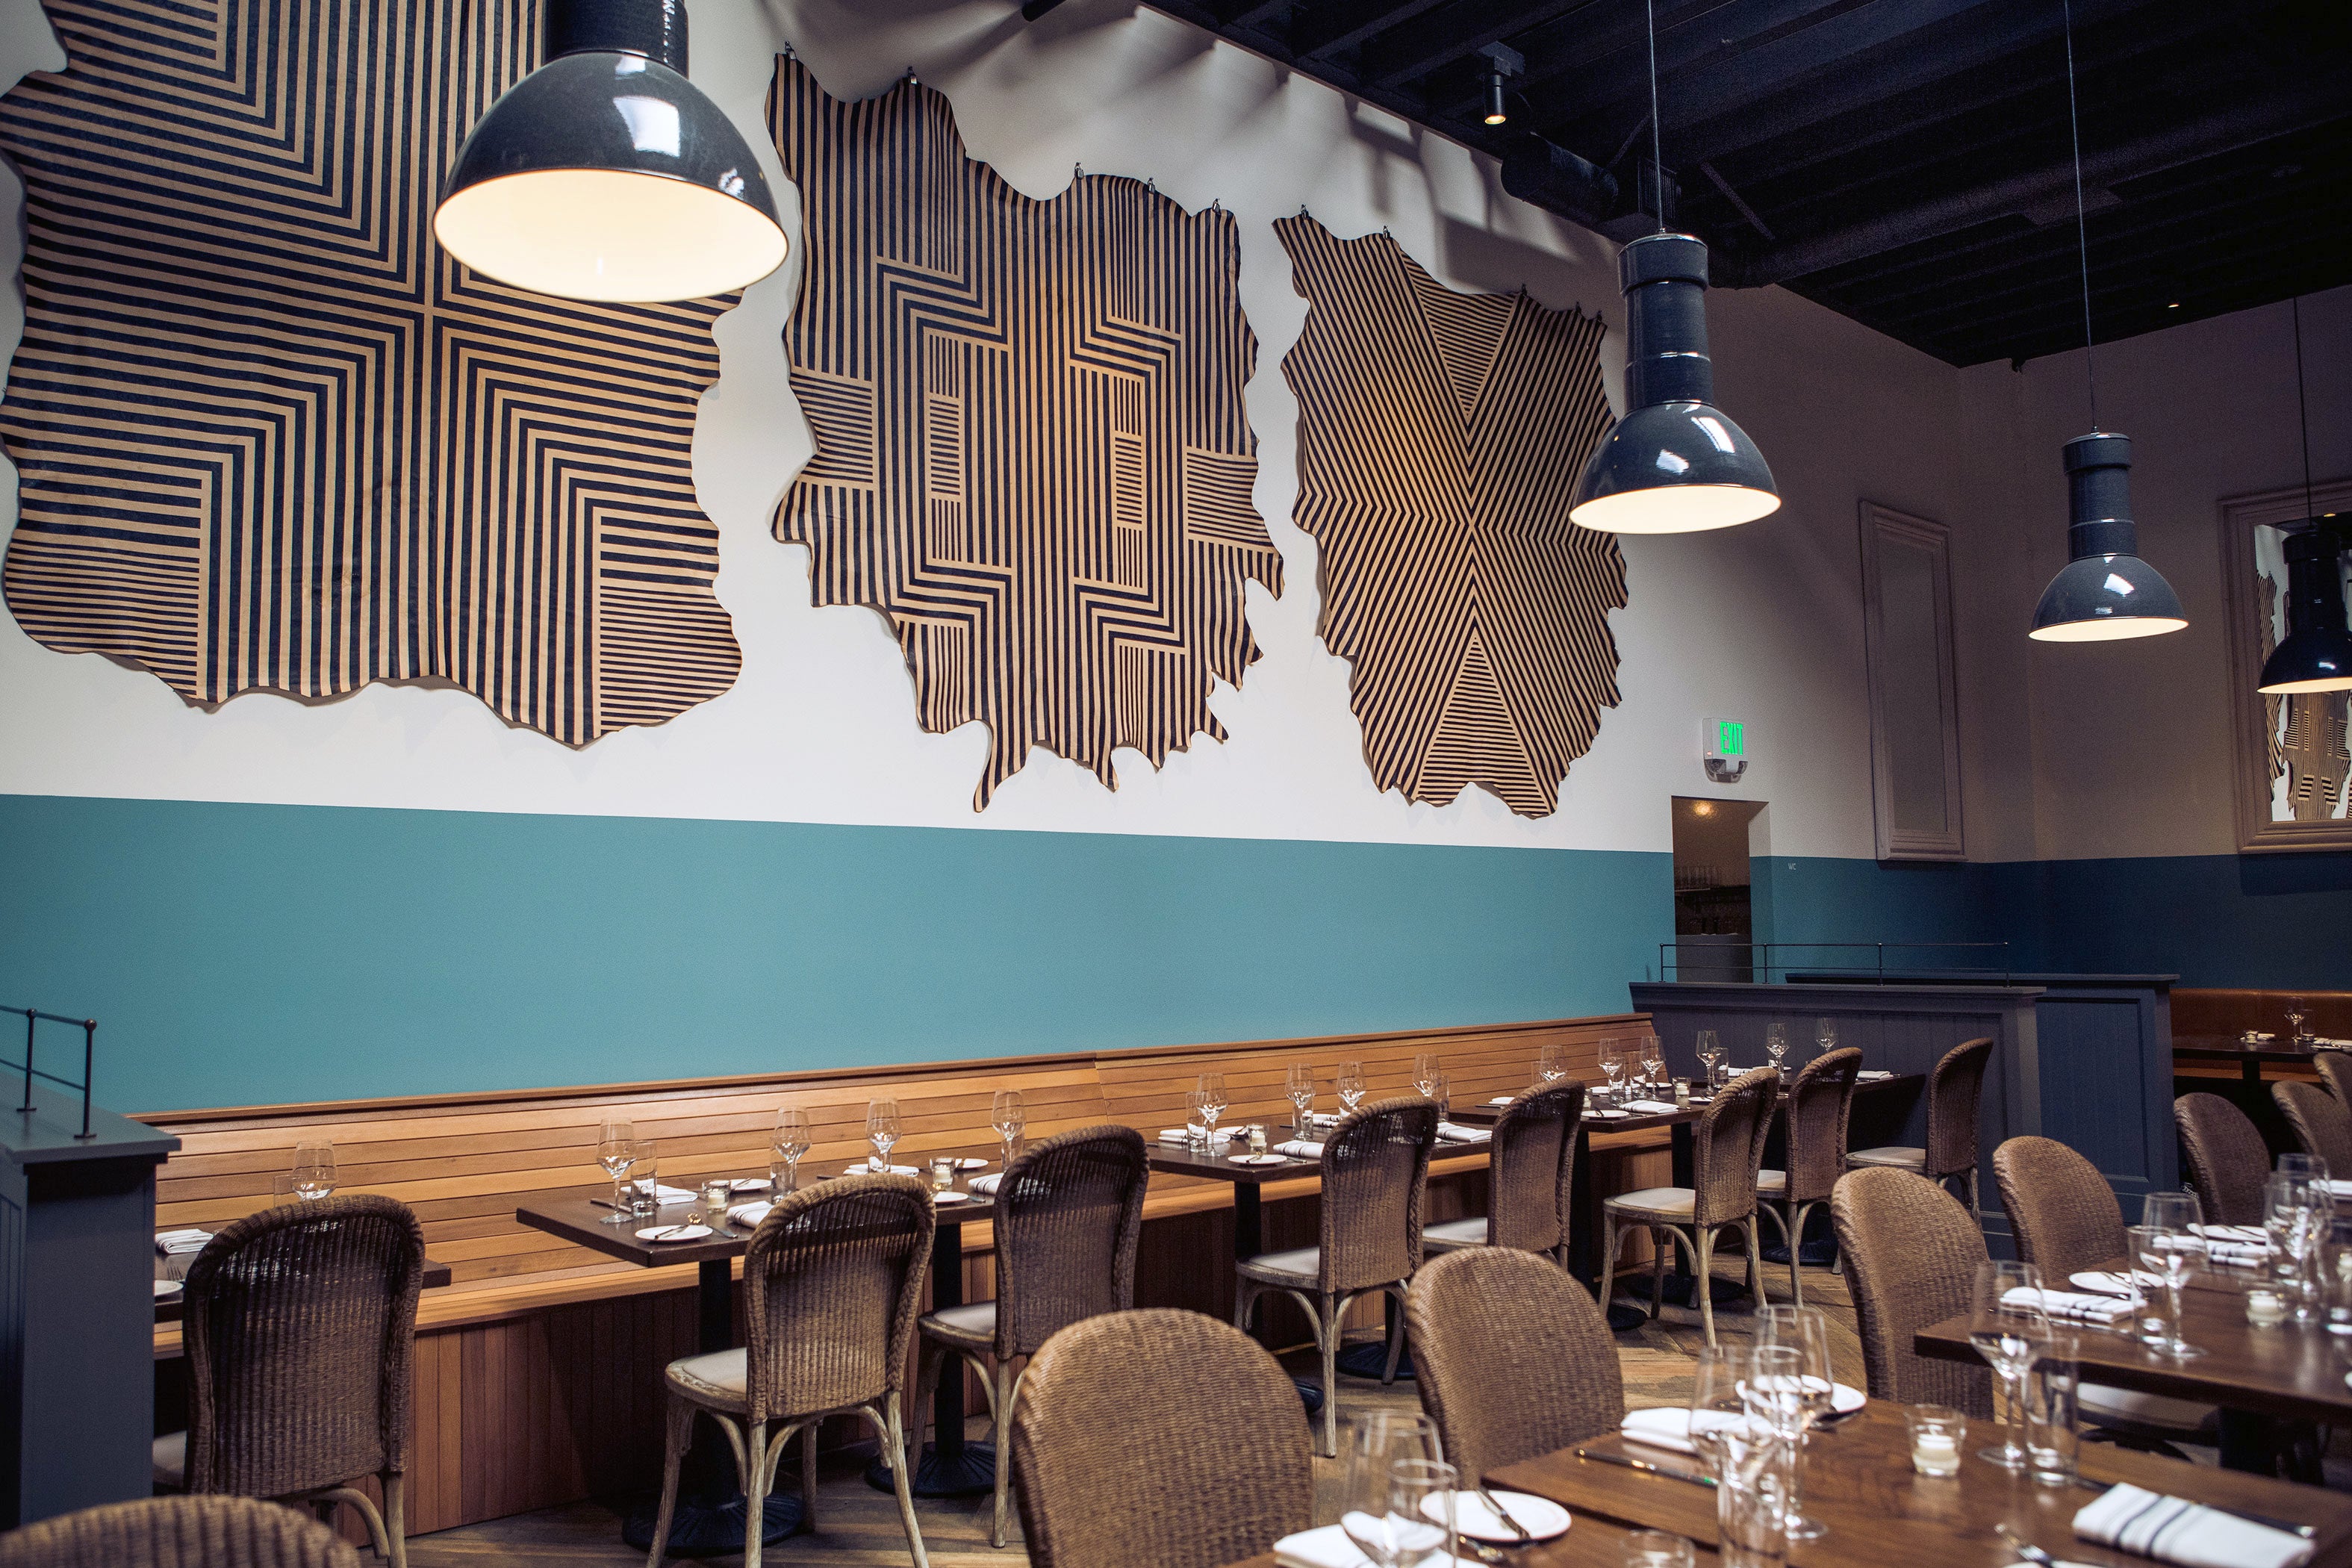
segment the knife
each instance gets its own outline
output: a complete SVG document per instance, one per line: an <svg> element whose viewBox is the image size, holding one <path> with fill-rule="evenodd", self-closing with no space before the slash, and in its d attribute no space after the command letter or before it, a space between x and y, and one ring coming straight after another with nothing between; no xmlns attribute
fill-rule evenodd
<svg viewBox="0 0 2352 1568"><path fill-rule="evenodd" d="M1656 1464L1606 1451L1580 1447L1573 1451L1578 1458L1611 1464L1709 1488L1715 1487L1717 1483L1712 1477L1675 1468Z"/></svg>
<svg viewBox="0 0 2352 1568"><path fill-rule="evenodd" d="M1517 1538L1521 1543L1530 1543L1533 1539L1529 1531L1496 1499L1482 1480L1475 1486L1475 1494Z"/></svg>

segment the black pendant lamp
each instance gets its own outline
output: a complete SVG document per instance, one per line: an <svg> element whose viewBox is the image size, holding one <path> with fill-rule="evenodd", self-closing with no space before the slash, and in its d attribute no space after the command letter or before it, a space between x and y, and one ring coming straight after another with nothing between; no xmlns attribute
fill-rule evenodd
<svg viewBox="0 0 2352 1568"><path fill-rule="evenodd" d="M1748 522L1776 510L1780 503L1770 470L1755 445L1727 416L1713 406L1704 301L1708 280L1706 247L1697 237L1664 231L1654 3L1649 7L1653 150L1662 231L1627 243L1620 256L1621 284L1628 310L1627 410L1588 459L1570 515L1572 522L1600 531L1653 534L1705 531Z"/></svg>
<svg viewBox="0 0 2352 1568"><path fill-rule="evenodd" d="M2131 515L2128 478L2132 449L2127 437L2098 429L2087 258L2087 231L2083 201L2078 121L2071 37L2071 5L2061 5L2065 23L2066 65L2077 200L2078 245L2093 432L2066 442L2062 453L2070 488L2069 563L2051 581L2037 606L2029 636L2037 640L2072 642L2115 640L2178 631L2189 625L2177 595L2158 572L2137 555L2137 531Z"/></svg>
<svg viewBox="0 0 2352 1568"><path fill-rule="evenodd" d="M2287 537L2284 545L2288 573L2287 612L2289 632L2264 664L2257 689L2266 696L2352 689L2352 632L2347 632L2347 596L2341 557L2352 544L2352 528L2333 512L2309 517L2309 526ZM2306 513L2314 512L2298 298L2292 301Z"/></svg>
<svg viewBox="0 0 2352 1568"><path fill-rule="evenodd" d="M701 298L748 286L782 264L787 242L772 197L751 147L721 110L687 79L687 16L684 0L546 0L545 63L500 97L472 128L449 175L433 224L439 243L470 268L516 287L558 297L606 301L656 301Z"/></svg>

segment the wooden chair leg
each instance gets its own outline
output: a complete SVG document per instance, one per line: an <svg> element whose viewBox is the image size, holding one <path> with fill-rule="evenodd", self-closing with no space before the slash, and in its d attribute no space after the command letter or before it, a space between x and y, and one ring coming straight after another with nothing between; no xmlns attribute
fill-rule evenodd
<svg viewBox="0 0 2352 1568"><path fill-rule="evenodd" d="M1700 1306L1705 1343L1714 1349L1717 1342L1712 1310L1711 1268L1715 1228L1711 1226L1695 1226L1696 1285Z"/></svg>
<svg viewBox="0 0 2352 1568"><path fill-rule="evenodd" d="M1748 1285L1753 1310L1759 1313L1766 1303L1760 1253L1760 1229L1752 1213L1746 1220L1744 1225L1748 1262ZM1795 1255L1792 1243L1791 1260L1793 1270Z"/></svg>
<svg viewBox="0 0 2352 1568"><path fill-rule="evenodd" d="M1617 1254L1622 1243L1623 1230L1614 1220L1604 1216L1604 1223L1608 1227L1608 1240L1604 1254L1603 1267L1599 1286L1598 1301L1605 1314L1612 1300Z"/></svg>
<svg viewBox="0 0 2352 1568"><path fill-rule="evenodd" d="M903 1528L916 1568L929 1568L928 1558L914 1510L909 1486L910 1466L901 1465L893 1468L894 1484ZM895 1451L904 1448L905 1437L901 1421L899 1394L894 1390L885 1395L883 1414L877 1419L871 1406L861 1407L862 1413L878 1427L886 1447Z"/></svg>
<svg viewBox="0 0 2352 1568"><path fill-rule="evenodd" d="M801 1429L801 1478L802 1527L803 1531L814 1531L817 1515L817 1466L819 1432L822 1425L821 1419L811 1421Z"/></svg>
<svg viewBox="0 0 2352 1568"><path fill-rule="evenodd" d="M991 1384L995 1394L992 1408L994 1457L992 1546L1000 1550L1007 1545L1010 1483L1010 1426L1016 1389L1011 1357L996 1364Z"/></svg>
<svg viewBox="0 0 2352 1568"><path fill-rule="evenodd" d="M1383 1288L1384 1316L1391 1319L1386 1325L1387 1352L1382 1380L1383 1385L1392 1385L1397 1374L1405 1343L1406 1324L1402 1287L1393 1285ZM1391 1316L1385 1310L1386 1300L1394 1297L1397 1310Z"/></svg>
<svg viewBox="0 0 2352 1568"><path fill-rule="evenodd" d="M1322 1432L1320 1451L1325 1458L1336 1458L1337 1356L1340 1311L1334 1298L1324 1296L1320 1298L1321 1310L1317 1315L1316 1331L1320 1354L1324 1396L1321 1416Z"/></svg>
<svg viewBox="0 0 2352 1568"><path fill-rule="evenodd" d="M667 1537L673 1521L682 1459L688 1445L695 1407L672 1394L667 1400L663 1488L648 1561L649 1568L663 1568Z"/></svg>
<svg viewBox="0 0 2352 1568"><path fill-rule="evenodd" d="M1799 1251L1807 1218L1812 1205L1809 1204L1792 1204L1783 1226L1789 1250L1792 1305L1803 1306L1802 1286Z"/></svg>
<svg viewBox="0 0 2352 1568"><path fill-rule="evenodd" d="M383 1512L384 1528L389 1541L391 1568L406 1568L404 1531L404 1475L399 1472L388 1472L380 1477L384 1500Z"/></svg>
<svg viewBox="0 0 2352 1568"><path fill-rule="evenodd" d="M771 1468L767 1461L767 1422L748 1423L745 1437L744 1490L746 1501L746 1536L742 1568L761 1568L764 1530L764 1506Z"/></svg>
<svg viewBox="0 0 2352 1568"><path fill-rule="evenodd" d="M1654 1225L1648 1228L1654 1249L1650 1319L1654 1321L1661 1314L1663 1303L1663 1289L1667 1255L1671 1247L1661 1227Z"/></svg>

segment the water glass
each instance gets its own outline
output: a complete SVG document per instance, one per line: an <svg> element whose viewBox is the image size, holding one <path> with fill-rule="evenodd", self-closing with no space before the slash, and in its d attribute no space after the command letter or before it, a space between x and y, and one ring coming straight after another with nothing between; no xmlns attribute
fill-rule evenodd
<svg viewBox="0 0 2352 1568"><path fill-rule="evenodd" d="M2126 1227L2127 1256L2137 1267L2154 1275L2165 1287L2168 1313L2163 1331L2154 1336L2143 1335L2143 1343L2177 1359L2186 1359L2202 1354L2201 1350L2187 1341L2182 1332L2182 1289L2206 1254L2205 1241L2200 1234L2147 1225Z"/></svg>
<svg viewBox="0 0 2352 1568"><path fill-rule="evenodd" d="M1008 1166L1013 1156L1016 1142L1025 1128L1025 1101L1021 1091L1014 1089L1000 1089L992 1098L992 1124L1003 1143L1003 1161Z"/></svg>
<svg viewBox="0 0 2352 1568"><path fill-rule="evenodd" d="M1693 1543L1684 1537L1655 1530L1642 1530L1631 1533L1624 1542L1622 1559L1622 1568L1693 1568L1696 1561Z"/></svg>
<svg viewBox="0 0 2352 1568"><path fill-rule="evenodd" d="M1794 1540L1815 1540L1824 1532L1824 1526L1801 1515L1805 1450L1811 1431L1832 1412L1835 1400L1829 1319L1821 1309L1772 1303L1760 1309L1755 1342L1758 1350L1777 1346L1793 1353L1791 1371L1796 1378L1798 1429L1794 1432L1790 1479L1788 1533Z"/></svg>
<svg viewBox="0 0 2352 1568"><path fill-rule="evenodd" d="M659 1208L657 1159L656 1146L653 1140L638 1139L635 1142L635 1155L629 1168L629 1200L634 1214L638 1216L651 1216Z"/></svg>
<svg viewBox="0 0 2352 1568"><path fill-rule="evenodd" d="M1314 1070L1310 1063L1293 1062L1286 1072L1286 1092L1294 1108L1293 1128L1302 1138L1307 1135L1308 1121L1316 1093Z"/></svg>
<svg viewBox="0 0 2352 1568"><path fill-rule="evenodd" d="M2074 1336L2054 1333L2025 1380L2023 1407L2030 1474L2036 1482L2064 1487L2074 1482L2079 1442L2079 1381Z"/></svg>
<svg viewBox="0 0 2352 1568"><path fill-rule="evenodd" d="M292 1168L293 1188L297 1196L303 1201L315 1201L331 1195L336 1188L336 1160L332 1143L323 1141L304 1141L297 1144Z"/></svg>
<svg viewBox="0 0 2352 1568"><path fill-rule="evenodd" d="M1734 1422L1714 1433L1720 1562L1722 1568L1778 1568L1787 1560L1788 1542L1785 1528L1789 1445L1761 1422Z"/></svg>
<svg viewBox="0 0 2352 1568"><path fill-rule="evenodd" d="M1360 1107L1367 1093L1367 1087L1360 1061L1342 1061L1338 1070L1337 1091L1344 1110L1351 1113Z"/></svg>
<svg viewBox="0 0 2352 1568"><path fill-rule="evenodd" d="M889 1167L890 1151L900 1141L902 1127L899 1112L894 1099L870 1100L866 1120L866 1134L874 1151L869 1168L877 1171L887 1171Z"/></svg>
<svg viewBox="0 0 2352 1568"><path fill-rule="evenodd" d="M636 1157L636 1142L631 1122L625 1119L608 1118L601 1124L598 1146L598 1162L614 1184L613 1204L614 1211L604 1223L616 1225L630 1223L633 1216L626 1180Z"/></svg>
<svg viewBox="0 0 2352 1568"><path fill-rule="evenodd" d="M2002 1444L1980 1451L1979 1458L2008 1470L2023 1471L2030 1459L2022 1437L2024 1387L2029 1371L2049 1340L2051 1331L2041 1300L2042 1279L2035 1266L2011 1260L1990 1260L1978 1266L1974 1285L1970 1325L1970 1342L1991 1366L2004 1393L2008 1416Z"/></svg>
<svg viewBox="0 0 2352 1568"><path fill-rule="evenodd" d="M1454 1466L1433 1459L1409 1458L1381 1462L1368 1453L1353 1456L1342 1501L1341 1526L1351 1542L1379 1568L1417 1568L1421 1564L1447 1560L1454 1538L1456 1490L1459 1476Z"/></svg>

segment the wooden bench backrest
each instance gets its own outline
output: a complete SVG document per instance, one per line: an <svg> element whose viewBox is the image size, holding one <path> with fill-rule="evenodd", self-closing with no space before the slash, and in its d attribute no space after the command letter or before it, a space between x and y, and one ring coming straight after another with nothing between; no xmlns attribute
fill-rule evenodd
<svg viewBox="0 0 2352 1568"><path fill-rule="evenodd" d="M2170 994L2171 1025L2174 1037L2234 1037L2248 1029L2283 1033L2286 1029L2285 1006L2289 995L2303 995L2311 1011L2305 1026L2316 1035L2336 1038L2352 1037L2352 992L2187 988L2174 988Z"/></svg>
<svg viewBox="0 0 2352 1568"><path fill-rule="evenodd" d="M1527 1086L1541 1045L1561 1043L1572 1074L1597 1080L1600 1040L1648 1032L1644 1017L1623 1016L781 1075L771 1078L156 1114L141 1119L181 1136L184 1147L159 1173L157 1225L215 1226L271 1203L271 1177L289 1169L296 1142L320 1137L334 1142L341 1187L397 1196L419 1213L431 1257L450 1266L456 1289L627 1270L632 1267L517 1224L515 1205L533 1194L604 1182L594 1159L599 1126L606 1116L627 1116L638 1136L656 1141L660 1179L679 1187L709 1174L764 1174L776 1110L793 1103L810 1110L814 1135L805 1167L823 1171L865 1154L867 1100L887 1094L898 1100L904 1140L893 1155L910 1164L940 1151L993 1155L990 1100L1000 1088L1024 1091L1029 1137L1110 1121L1134 1126L1148 1137L1184 1121L1185 1095L1203 1071L1223 1071L1231 1102L1227 1122L1286 1121L1286 1070L1294 1059L1316 1065L1321 1110L1336 1109L1332 1079L1341 1058L1361 1060L1372 1097L1408 1092L1415 1054L1434 1052L1448 1072L1454 1102L1467 1107Z"/></svg>

